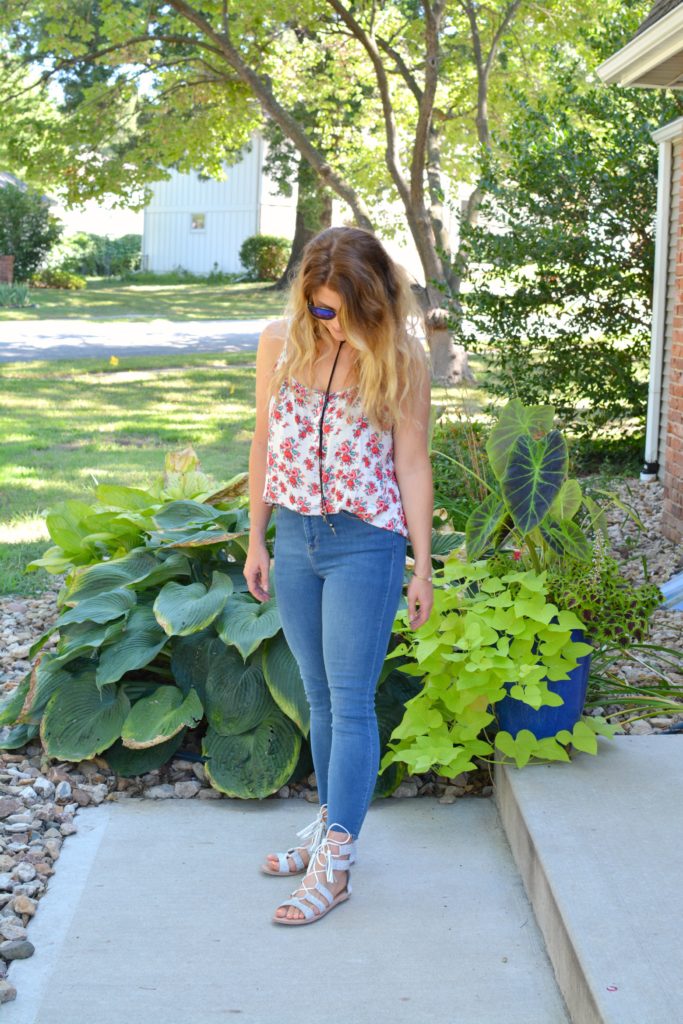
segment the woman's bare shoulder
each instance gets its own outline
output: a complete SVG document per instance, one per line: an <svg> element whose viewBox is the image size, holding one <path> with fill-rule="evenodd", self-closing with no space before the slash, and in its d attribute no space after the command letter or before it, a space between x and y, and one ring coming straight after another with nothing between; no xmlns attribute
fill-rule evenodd
<svg viewBox="0 0 683 1024"><path fill-rule="evenodd" d="M287 334L288 322L285 318L269 322L262 331L259 339L258 354L261 360L268 365L274 365L277 361L283 349Z"/></svg>

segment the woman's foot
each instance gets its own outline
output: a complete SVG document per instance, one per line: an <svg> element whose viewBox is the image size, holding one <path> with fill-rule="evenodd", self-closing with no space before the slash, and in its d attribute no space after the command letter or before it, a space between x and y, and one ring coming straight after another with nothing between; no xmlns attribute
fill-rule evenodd
<svg viewBox="0 0 683 1024"><path fill-rule="evenodd" d="M300 886L290 896L312 910L315 917L320 916L330 904L324 895L315 887L319 882L330 894L333 900L347 889L348 871L336 866L332 872L332 881L326 869L331 856L338 863L349 864L352 841L350 833L330 830L326 838L317 849L314 861L310 866ZM306 916L302 909L288 905L278 907L274 916L279 920L303 920ZM310 897L315 897L315 902Z"/></svg>
<svg viewBox="0 0 683 1024"><path fill-rule="evenodd" d="M327 804L323 804L320 808L316 820L296 834L303 838L309 837L306 845L298 846L289 848L285 854L267 854L265 866L270 874L296 874L308 867L312 853L319 843L324 835L327 824ZM287 871L283 870L282 860L287 866ZM297 857L293 856L296 851Z"/></svg>

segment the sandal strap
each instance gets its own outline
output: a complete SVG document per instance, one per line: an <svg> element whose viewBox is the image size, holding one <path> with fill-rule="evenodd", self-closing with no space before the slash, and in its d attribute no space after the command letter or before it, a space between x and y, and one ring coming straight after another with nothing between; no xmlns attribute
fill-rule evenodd
<svg viewBox="0 0 683 1024"><path fill-rule="evenodd" d="M284 901L280 904L280 907L288 906L292 906L301 911L308 920L316 916L314 911L308 906L300 900L295 898L291 898Z"/></svg>

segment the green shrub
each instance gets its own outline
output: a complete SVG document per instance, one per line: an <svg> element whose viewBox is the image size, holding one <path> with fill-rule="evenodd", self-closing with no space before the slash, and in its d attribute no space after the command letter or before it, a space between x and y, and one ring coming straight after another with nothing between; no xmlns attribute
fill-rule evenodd
<svg viewBox="0 0 683 1024"><path fill-rule="evenodd" d="M14 692L0 704L0 725L10 727L0 739L0 749L15 749L39 735L48 756L75 762L100 754L119 775L136 775L158 768L174 756L190 730L200 742L209 781L218 791L239 798L262 798L310 771L309 710L297 664L282 634L276 596L261 604L249 595L243 573L248 544L247 474L239 474L218 491L200 470L192 449L167 455L166 468L147 489L99 484L93 501L65 500L47 512L46 525L55 545L26 567L67 574L57 600L59 614L55 624L30 646L31 668ZM380 737L385 744L418 686L391 664L383 676L376 700ZM377 780L375 795L388 795L399 785L405 769L399 764ZM60 636L55 650L41 651L55 630ZM272 545L274 521L265 539Z"/></svg>
<svg viewBox="0 0 683 1024"><path fill-rule="evenodd" d="M65 270L57 269L44 268L33 275L31 279L32 286L37 287L72 290L80 290L86 288L87 283L85 279L75 274Z"/></svg>
<svg viewBox="0 0 683 1024"><path fill-rule="evenodd" d="M30 290L28 286L23 284L10 285L4 284L0 284L0 308L18 308L31 306L30 295Z"/></svg>
<svg viewBox="0 0 683 1024"><path fill-rule="evenodd" d="M50 214L46 199L37 191L30 188L24 189L8 184L0 189L0 255L14 255L14 280L24 282L39 267L50 250L59 239L62 229L60 222Z"/></svg>
<svg viewBox="0 0 683 1024"><path fill-rule="evenodd" d="M239 259L253 280L277 280L285 271L292 243L286 239L274 236L262 235L255 235L246 239L240 248Z"/></svg>
<svg viewBox="0 0 683 1024"><path fill-rule="evenodd" d="M130 234L116 238L85 232L79 232L64 239L50 253L45 265L52 270L60 270L87 276L120 276L135 270L140 264L142 235Z"/></svg>

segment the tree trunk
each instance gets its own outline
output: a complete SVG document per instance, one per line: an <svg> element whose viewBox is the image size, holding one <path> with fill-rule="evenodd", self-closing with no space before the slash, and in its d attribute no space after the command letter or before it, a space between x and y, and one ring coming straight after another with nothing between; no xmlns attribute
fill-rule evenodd
<svg viewBox="0 0 683 1024"><path fill-rule="evenodd" d="M289 285L298 265L307 242L323 229L331 226L332 214L332 197L328 189L323 186L319 177L303 157L299 162L297 175L298 187L295 232L292 248L287 267L275 287L279 290L285 290Z"/></svg>

